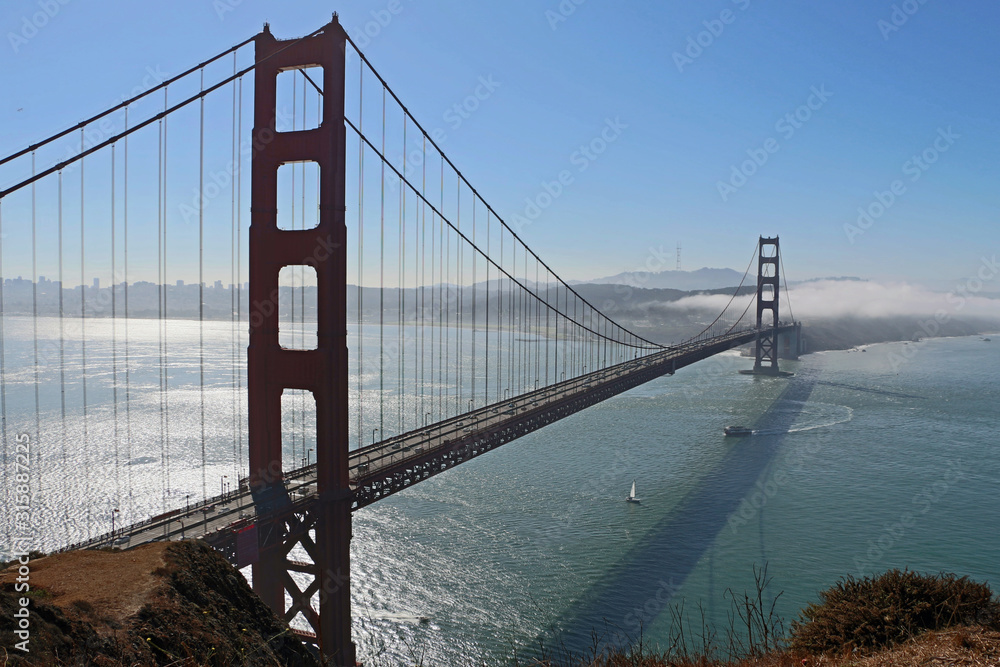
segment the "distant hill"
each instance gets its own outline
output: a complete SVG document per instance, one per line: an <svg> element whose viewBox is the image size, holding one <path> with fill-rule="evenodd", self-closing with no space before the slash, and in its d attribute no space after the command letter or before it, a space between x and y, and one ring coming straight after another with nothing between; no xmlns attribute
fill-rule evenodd
<svg viewBox="0 0 1000 667"><path fill-rule="evenodd" d="M582 282L593 284L614 284L653 289L670 289L688 291L716 289L738 285L743 275L734 270L726 268L715 269L706 267L693 271L683 271L669 270L658 272L626 272L607 277Z"/></svg>

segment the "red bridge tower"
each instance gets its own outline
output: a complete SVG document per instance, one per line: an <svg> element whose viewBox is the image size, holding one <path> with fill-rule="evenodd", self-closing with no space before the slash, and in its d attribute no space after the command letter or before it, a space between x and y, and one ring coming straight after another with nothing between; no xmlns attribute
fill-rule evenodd
<svg viewBox="0 0 1000 667"><path fill-rule="evenodd" d="M258 557L253 566L253 587L260 597L286 621L301 612L313 629L314 638L327 664L355 666L355 650L351 638L350 583L351 495L348 478L348 363L346 307L345 144L344 100L345 80L345 34L335 15L331 23L307 38L283 41L274 38L267 27L256 38L255 95L249 252L250 340L248 354L250 484L258 510ZM316 452L318 500L307 504L293 502L285 489L282 470L281 395L286 388L311 391L316 405ZM290 350L279 346L278 273L284 266L313 266L318 280L318 343L313 350ZM306 161L319 164L319 226L310 230L280 230L277 225L277 173L280 165ZM280 72L322 66L322 121L316 129L277 132L277 77ZM312 564L289 560L289 551L300 545L311 558ZM303 589L292 579L292 571L311 575L313 581Z"/></svg>

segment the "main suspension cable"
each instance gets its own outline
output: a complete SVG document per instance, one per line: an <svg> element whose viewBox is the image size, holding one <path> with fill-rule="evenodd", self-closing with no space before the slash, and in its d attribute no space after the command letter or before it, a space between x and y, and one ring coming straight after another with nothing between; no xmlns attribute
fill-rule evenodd
<svg viewBox="0 0 1000 667"><path fill-rule="evenodd" d="M191 68L182 73L163 81L159 84L96 115L13 154L0 160L0 166L19 157L34 151L54 141L75 131L80 130L93 123L117 111L127 108L141 99L197 71L227 55L235 52L254 41L255 37L250 37L242 42Z"/></svg>
<svg viewBox="0 0 1000 667"><path fill-rule="evenodd" d="M427 200L423 193L419 190L392 164L378 150L353 122L345 118L346 123L359 137L364 144L368 145L371 149L424 203L436 216L441 217L443 223L452 228L460 238L492 264L515 285L530 293L530 289L517 278L485 254L479 246L473 245L470 239L463 233L457 229L451 221L444 217L436 206ZM649 344L648 345L628 344L630 347L642 349L661 349L665 346L647 340L633 333L636 339ZM545 304L558 314L570 320L569 316L551 304ZM600 333L579 323L582 329L596 336L603 337ZM587 306L595 310L589 302L581 298L580 300ZM521 243L527 253L532 251ZM572 288L566 286L569 291L576 294ZM553 277L559 278L553 271ZM516 237L505 225L510 233Z"/></svg>

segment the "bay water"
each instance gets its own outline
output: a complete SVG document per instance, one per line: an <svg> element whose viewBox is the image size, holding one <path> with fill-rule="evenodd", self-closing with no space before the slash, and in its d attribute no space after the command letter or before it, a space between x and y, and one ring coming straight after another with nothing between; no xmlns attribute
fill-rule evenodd
<svg viewBox="0 0 1000 667"><path fill-rule="evenodd" d="M352 549L352 586L355 639L366 664L501 665L545 647L583 650L594 636L667 644L682 605L696 629L704 622L725 634L733 596L754 591L755 570L767 566L766 601L787 620L843 575L866 576L897 566L932 572L944 570L995 583L1000 581L1000 452L996 444L1000 343L972 337L874 345L852 351L815 353L781 364L789 379L739 375L753 360L728 352L620 395L355 513ZM8 316L4 321L4 553L16 535L12 502L16 487L15 438L26 433L31 441L32 540L46 551L107 531L112 517L125 524L218 492L246 472L245 334L233 323L169 321L167 391L161 392L161 322L130 321L127 368L122 321L64 322L61 337L55 319ZM406 395L413 378L405 374L386 383L361 364L353 374L351 442L359 446L398 415L398 430L422 419L426 405ZM308 411L303 408L285 443L288 462L309 457ZM351 348L385 346L385 333L367 326L351 328ZM753 427L752 438L724 437L727 424ZM641 504L623 501L634 480ZM488 342L470 337L465 355Z"/></svg>

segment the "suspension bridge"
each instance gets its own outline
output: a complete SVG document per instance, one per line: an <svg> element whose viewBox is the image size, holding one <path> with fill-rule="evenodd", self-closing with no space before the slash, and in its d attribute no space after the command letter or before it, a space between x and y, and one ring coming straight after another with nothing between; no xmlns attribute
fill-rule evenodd
<svg viewBox="0 0 1000 667"><path fill-rule="evenodd" d="M798 353L800 325L778 318L783 275L778 238L759 238L742 281L721 312L707 316L683 343L666 343L653 334L641 335L607 316L535 254L462 174L333 18L332 22L305 37L281 41L265 31L72 127L0 159L0 409L2 413L5 542L10 553L115 544L124 548L164 539L203 538L240 568L251 566L255 592L333 664L356 664L351 634L349 550L352 512L622 392L737 346L753 344L755 373L777 375L779 355Z"/></svg>

